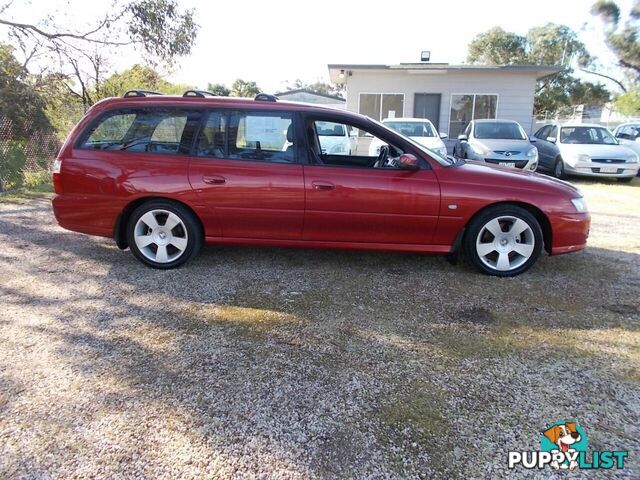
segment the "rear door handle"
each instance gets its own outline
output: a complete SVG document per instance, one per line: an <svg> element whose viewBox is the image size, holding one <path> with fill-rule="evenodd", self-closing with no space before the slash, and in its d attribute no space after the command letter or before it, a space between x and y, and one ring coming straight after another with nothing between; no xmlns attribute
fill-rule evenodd
<svg viewBox="0 0 640 480"><path fill-rule="evenodd" d="M222 176L219 176L214 175L210 176L203 176L203 179L204 183L214 185L221 185L226 183L226 179Z"/></svg>
<svg viewBox="0 0 640 480"><path fill-rule="evenodd" d="M315 182L312 182L313 189L318 190L323 190L325 191L330 190L334 190L335 189L335 185L329 182L313 181Z"/></svg>

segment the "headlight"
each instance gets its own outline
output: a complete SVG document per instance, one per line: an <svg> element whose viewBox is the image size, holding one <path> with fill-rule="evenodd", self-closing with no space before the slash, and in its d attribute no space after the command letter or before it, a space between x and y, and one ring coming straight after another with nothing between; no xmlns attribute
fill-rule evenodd
<svg viewBox="0 0 640 480"><path fill-rule="evenodd" d="M636 153L635 155L631 157L628 161L630 163L638 163L639 161L639 157Z"/></svg>
<svg viewBox="0 0 640 480"><path fill-rule="evenodd" d="M585 201L583 197L578 197L580 198L575 198L571 199L571 201L575 208L578 213L586 213L587 211L587 206Z"/></svg>
<svg viewBox="0 0 640 480"><path fill-rule="evenodd" d="M526 155L529 158L537 158L538 156L538 152L536 148L533 148L529 150Z"/></svg>
<svg viewBox="0 0 640 480"><path fill-rule="evenodd" d="M473 144L475 145L470 145L472 149L473 150L479 155L484 156L489 154L490 152L490 150L481 145Z"/></svg>
<svg viewBox="0 0 640 480"><path fill-rule="evenodd" d="M585 154L576 154L575 157L576 161L581 162L589 162L591 161L591 157L589 155Z"/></svg>

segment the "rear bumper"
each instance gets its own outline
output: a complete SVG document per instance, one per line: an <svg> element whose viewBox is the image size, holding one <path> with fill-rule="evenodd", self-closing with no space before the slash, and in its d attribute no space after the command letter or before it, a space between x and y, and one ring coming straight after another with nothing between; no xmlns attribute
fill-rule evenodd
<svg viewBox="0 0 640 480"><path fill-rule="evenodd" d="M65 229L91 235L110 237L113 235L113 229L118 215L121 210L121 205L112 198L103 198L95 196L85 195L80 195L58 194L53 197L52 202L53 211L58 224Z"/></svg>
<svg viewBox="0 0 640 480"><path fill-rule="evenodd" d="M551 254L555 255L574 252L584 249L586 246L590 228L590 223L591 219L589 213L577 213L573 214L559 214L550 218L552 233L552 241Z"/></svg>

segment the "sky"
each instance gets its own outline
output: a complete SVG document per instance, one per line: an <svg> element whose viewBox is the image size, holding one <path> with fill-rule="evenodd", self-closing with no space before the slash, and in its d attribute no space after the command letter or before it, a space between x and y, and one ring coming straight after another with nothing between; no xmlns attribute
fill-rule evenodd
<svg viewBox="0 0 640 480"><path fill-rule="evenodd" d="M590 15L589 10L595 0L538 0L534 1L500 0L466 1L399 0L379 2L372 1L326 0L315 2L282 0L260 1L241 0L221 2L213 0L179 0L182 8L196 8L196 20L200 27L197 41L190 56L179 60L169 75L169 80L204 88L209 82L230 84L237 78L256 81L263 91L274 92L284 89L287 82L299 78L307 82L319 80L328 81L327 63L375 63L380 64L419 61L421 50L431 50L431 62L460 63L465 60L469 42L478 34L495 26L524 35L529 28L551 22L565 24L574 29L592 54L598 57L605 70L612 71L614 59L604 44L601 22ZM49 13L61 24L77 28L94 18L109 2L100 5L89 0L16 0L4 14L18 21L34 22ZM112 66L120 71L142 60L137 51L123 50ZM630 8L632 0L618 0L619 5L626 10Z"/></svg>

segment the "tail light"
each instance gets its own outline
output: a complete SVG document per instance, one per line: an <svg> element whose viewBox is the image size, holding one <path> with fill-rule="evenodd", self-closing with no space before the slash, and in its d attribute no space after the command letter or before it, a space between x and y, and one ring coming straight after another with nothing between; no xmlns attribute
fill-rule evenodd
<svg viewBox="0 0 640 480"><path fill-rule="evenodd" d="M61 171L62 161L61 159L56 159L52 166L52 174L54 190L57 194L63 193L62 192Z"/></svg>

